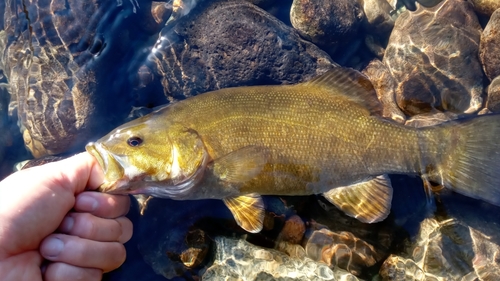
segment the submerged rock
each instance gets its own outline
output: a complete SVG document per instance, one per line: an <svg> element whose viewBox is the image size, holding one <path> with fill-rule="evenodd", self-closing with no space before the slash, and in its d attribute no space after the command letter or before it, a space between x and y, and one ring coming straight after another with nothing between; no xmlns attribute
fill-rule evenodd
<svg viewBox="0 0 500 281"><path fill-rule="evenodd" d="M443 1L444 0L416 0L419 4L425 7L433 7L439 4L439 3Z"/></svg>
<svg viewBox="0 0 500 281"><path fill-rule="evenodd" d="M473 261L473 266L476 274L479 278L479 280L490 281L496 280L500 280L500 247L498 244L499 241L494 242L491 238L476 230L470 227L470 232L473 243L473 246L475 255Z"/></svg>
<svg viewBox="0 0 500 281"><path fill-rule="evenodd" d="M343 280L338 277L350 280L359 280L347 272L338 269L332 270L324 264L316 262L308 258L299 259L291 257L277 250L262 248L251 244L246 241L223 237L215 237L216 251L214 263L205 272L202 277L203 280L284 280L290 281L295 280Z"/></svg>
<svg viewBox="0 0 500 281"><path fill-rule="evenodd" d="M406 119L405 125L408 126L420 128L421 127L425 127L437 125L454 119L457 119L459 117L457 115L450 112L430 112L432 113L421 114L413 116L407 120Z"/></svg>
<svg viewBox="0 0 500 281"><path fill-rule="evenodd" d="M357 32L362 22L363 16L363 12L357 1L343 0L332 1L326 0L321 1L301 0L294 0L291 9L290 14L291 22L294 28L298 30L301 35L312 42L328 49L335 49L337 44L350 40Z"/></svg>
<svg viewBox="0 0 500 281"><path fill-rule="evenodd" d="M9 81L11 92L11 109L17 109L26 145L36 157L65 152L71 149L82 149L84 144L95 134L102 134L118 124L120 119L129 111L130 101L128 94L132 83L126 73L132 73L138 68L144 54L136 51L160 28L150 15L150 1L66 1L28 1L15 0L6 2L4 18L8 44L1 56L5 66L5 74ZM16 114L16 110L11 110L11 114Z"/></svg>
<svg viewBox="0 0 500 281"><path fill-rule="evenodd" d="M363 23L365 29L369 33L373 33L385 35L390 33L393 29L395 21L391 14L395 9L385 0L362 0L361 2L365 16L365 19Z"/></svg>
<svg viewBox="0 0 500 281"><path fill-rule="evenodd" d="M413 260L404 258L399 256L391 255L384 262L381 268L379 273L382 280L391 281L397 281L401 280L412 281L418 281L427 280L424 272ZM432 280L432 277L429 279Z"/></svg>
<svg viewBox="0 0 500 281"><path fill-rule="evenodd" d="M363 74L367 75L372 83L377 94L377 96L383 107L382 117L390 118L399 123L403 123L406 118L403 112L399 108L396 103L395 96L395 92L397 84L394 78L387 67L379 59L374 59L369 63L363 71Z"/></svg>
<svg viewBox="0 0 500 281"><path fill-rule="evenodd" d="M397 20L389 41L383 61L389 68L397 82L396 97L399 106L408 116L428 112L434 109L442 111L446 110L458 113L473 113L482 106L483 76L478 57L479 43L481 28L470 3L466 1L456 0L446 0L432 8L419 7L415 12L404 12Z"/></svg>
<svg viewBox="0 0 500 281"><path fill-rule="evenodd" d="M486 105L485 107L490 111L496 113L500 113L500 76L497 76L491 83L488 88L488 91Z"/></svg>
<svg viewBox="0 0 500 281"><path fill-rule="evenodd" d="M356 237L351 233L346 231L338 232L334 232L324 228L316 230L309 234L304 244L306 255L313 260L322 262L333 268L337 267L348 271L354 275L359 276L363 270L374 265L381 258L373 246L366 242Z"/></svg>
<svg viewBox="0 0 500 281"><path fill-rule="evenodd" d="M209 254L209 248L212 242L208 237L207 232L225 233L226 229L223 222L232 220L231 215L221 201L215 200L195 200L186 205L184 201L175 201L164 199L151 199L139 220L134 222L138 229L134 234L138 239L137 246L144 261L151 266L155 273L169 278L183 275L192 270L195 276Z"/></svg>
<svg viewBox="0 0 500 281"><path fill-rule="evenodd" d="M470 0L472 3L474 7L475 11L486 16L490 16L495 10L500 9L500 1L496 0Z"/></svg>
<svg viewBox="0 0 500 281"><path fill-rule="evenodd" d="M500 9L497 9L492 15L481 36L479 55L485 72L487 77L491 80L500 75Z"/></svg>
<svg viewBox="0 0 500 281"><path fill-rule="evenodd" d="M470 232L468 227L452 219L445 220L440 222L434 219L425 219L422 223L414 244L408 251L409 259L392 255L385 261L380 270L380 274L383 280L462 280L463 277L474 275L471 261L474 256L473 246Z"/></svg>
<svg viewBox="0 0 500 281"><path fill-rule="evenodd" d="M330 57L314 45L301 39L299 35L291 28L256 6L245 1L207 1L197 5L189 14L179 19L176 25L162 30L160 37L153 49L146 64L155 74L154 80L150 85L150 91L162 93L171 100L181 99L208 91L234 86L265 84L290 84L309 79L331 68L333 63Z"/></svg>
<svg viewBox="0 0 500 281"><path fill-rule="evenodd" d="M282 241L288 242L294 244L300 244L304 236L306 230L304 221L297 215L293 215L285 221L284 225L277 240Z"/></svg>

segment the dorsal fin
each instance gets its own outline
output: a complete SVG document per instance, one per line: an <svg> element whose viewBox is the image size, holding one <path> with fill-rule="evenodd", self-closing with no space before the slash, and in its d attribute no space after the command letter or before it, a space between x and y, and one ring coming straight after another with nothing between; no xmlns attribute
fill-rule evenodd
<svg viewBox="0 0 500 281"><path fill-rule="evenodd" d="M350 100L359 104L360 104L369 110L371 114L381 115L383 108L377 97L376 92L370 80L360 72L350 68L336 67L319 76L301 84L305 86L312 86L324 88L332 90L332 94L338 94L344 96Z"/></svg>

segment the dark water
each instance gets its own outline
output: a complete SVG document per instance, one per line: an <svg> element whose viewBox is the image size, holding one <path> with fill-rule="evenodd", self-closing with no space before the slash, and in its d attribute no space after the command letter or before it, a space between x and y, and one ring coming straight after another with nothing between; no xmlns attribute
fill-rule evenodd
<svg viewBox="0 0 500 281"><path fill-rule="evenodd" d="M155 107L221 88L248 85L291 84L306 80L337 64L362 71L378 55L366 42L366 35L372 35L382 48L387 47L390 31L373 30L363 25L363 16L355 19L362 7L358 5L346 11L336 26L341 30L352 13L354 18L348 29L332 35L331 40L306 38L302 40L290 21L291 1L252 1L263 9L238 4L225 6L225 1L201 1L191 9L187 7L195 1L184 1L185 8L173 14L173 21L166 24L171 15L172 3L141 0L71 1L50 4L46 1L12 1L0 2L1 43L0 78L0 178L12 173L13 164L33 157L25 147L23 137L33 140L27 144L35 156L59 155L64 157L83 150L86 143L95 140L120 124L149 112ZM320 224L335 232L348 231L374 246L381 255L376 264L362 268L359 278L374 279L382 263L389 254L403 255L414 242L424 218L434 217L440 221L451 218L490 237L492 241L500 242L500 208L448 191L443 191L431 198L427 197L420 178L401 175L390 175L395 190L390 217L381 223L366 225L344 215L320 196L298 197L265 197L268 221L267 227L259 234L249 234L240 229L223 203L217 200L181 201L154 199L150 201L144 215L139 215L139 207L135 203L128 215L134 223L134 236L126 245L128 258L122 267L105 275L104 280L165 280L165 276L178 280L199 280L204 271L213 263L216 246L213 241L218 236L238 238L266 248L274 248L282 228L290 217L297 215L304 221L307 228ZM207 250L196 267L185 267L180 254L191 248ZM424 105L422 114L443 110L446 105ZM433 81L433 89L440 93L447 84ZM399 9L406 3L409 9L415 10L415 1L399 1ZM483 28L489 18L477 13ZM390 12L395 18L403 10ZM415 113L405 111L406 118Z"/></svg>

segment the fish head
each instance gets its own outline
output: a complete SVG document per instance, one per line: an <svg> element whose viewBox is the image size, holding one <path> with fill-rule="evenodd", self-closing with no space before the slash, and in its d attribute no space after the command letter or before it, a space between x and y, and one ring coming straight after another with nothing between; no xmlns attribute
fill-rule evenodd
<svg viewBox="0 0 500 281"><path fill-rule="evenodd" d="M200 179L208 161L208 155L201 139L196 132L180 125L159 122L147 115L118 127L105 136L93 143L87 145L85 149L95 157L103 170L105 176L104 183L99 187L99 191L114 194L143 194L166 198L174 198L184 196Z"/></svg>

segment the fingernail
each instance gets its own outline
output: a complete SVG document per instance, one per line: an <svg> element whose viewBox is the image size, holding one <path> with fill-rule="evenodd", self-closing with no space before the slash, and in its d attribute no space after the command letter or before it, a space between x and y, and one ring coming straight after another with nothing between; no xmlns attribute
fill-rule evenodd
<svg viewBox="0 0 500 281"><path fill-rule="evenodd" d="M61 224L60 231L64 233L70 233L74 224L74 218L70 217L71 216L66 216Z"/></svg>
<svg viewBox="0 0 500 281"><path fill-rule="evenodd" d="M91 212L97 209L98 204L97 200L90 196L86 195L81 195L83 196L79 197L75 205L75 207L77 207L79 211L90 212Z"/></svg>
<svg viewBox="0 0 500 281"><path fill-rule="evenodd" d="M62 240L57 238L48 238L43 244L41 249L40 250L43 256L47 258L54 258L58 256L62 251L64 247L64 244Z"/></svg>

